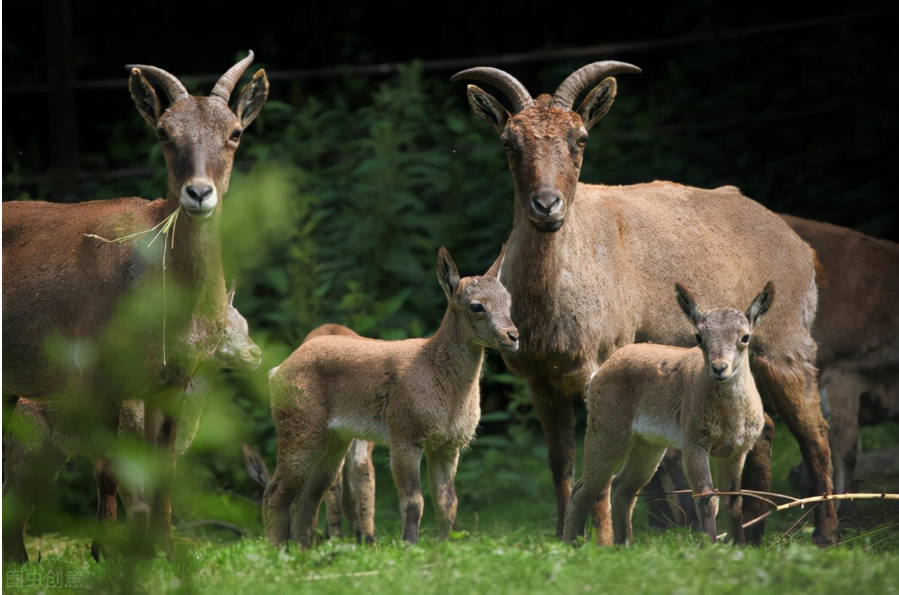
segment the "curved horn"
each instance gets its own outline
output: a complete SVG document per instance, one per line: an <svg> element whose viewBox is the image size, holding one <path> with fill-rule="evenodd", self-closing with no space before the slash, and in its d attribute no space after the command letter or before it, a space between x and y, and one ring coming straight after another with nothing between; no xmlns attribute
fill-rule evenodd
<svg viewBox="0 0 899 595"><path fill-rule="evenodd" d="M513 102L513 115L533 105L533 99L525 87L516 79L507 73L498 69L490 67L475 67L457 73L451 77L451 81L466 79L475 80L493 85L502 91Z"/></svg>
<svg viewBox="0 0 899 595"><path fill-rule="evenodd" d="M181 82L171 74L159 68L153 66L134 64L136 65L126 65L126 68L131 69L136 68L151 79L163 89L171 105L187 97L189 93Z"/></svg>
<svg viewBox="0 0 899 595"><path fill-rule="evenodd" d="M220 98L226 103L230 100L230 95L238 81L248 66L252 63L254 56L253 50L249 50L248 56L230 68L217 82L210 95Z"/></svg>
<svg viewBox="0 0 899 595"><path fill-rule="evenodd" d="M571 110L574 101L579 93L588 87L611 75L619 73L641 73L641 69L631 64L614 61L603 61L589 64L579 69L567 77L560 85L553 96L552 106L560 109Z"/></svg>

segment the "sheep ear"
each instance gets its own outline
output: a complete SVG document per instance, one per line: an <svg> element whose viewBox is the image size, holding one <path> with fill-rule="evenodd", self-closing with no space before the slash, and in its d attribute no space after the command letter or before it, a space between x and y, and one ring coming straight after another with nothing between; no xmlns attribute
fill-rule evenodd
<svg viewBox="0 0 899 595"><path fill-rule="evenodd" d="M755 297L753 301L747 309L745 315L751 326L755 328L761 320L763 315L767 312L771 305L775 294L775 290L772 281L768 281L762 292Z"/></svg>
<svg viewBox="0 0 899 595"><path fill-rule="evenodd" d="M506 244L503 244L501 248L501 252L495 261L483 276L487 277L492 277L499 281L500 279L501 269L505 256Z"/></svg>
<svg viewBox="0 0 899 595"><path fill-rule="evenodd" d="M236 280L232 279L231 286L227 294L229 303L229 307L233 307L233 303L236 292Z"/></svg>
<svg viewBox="0 0 899 595"><path fill-rule="evenodd" d="M251 478L263 487L267 485L270 475L266 463L260 454L246 444L242 446L245 466Z"/></svg>
<svg viewBox="0 0 899 595"><path fill-rule="evenodd" d="M456 266L447 250L442 246L438 252L437 269L437 277L448 299L451 301L458 288L460 280L459 274Z"/></svg>
<svg viewBox="0 0 899 595"><path fill-rule="evenodd" d="M141 116L155 129L161 113L161 104L153 87L147 80L141 72L139 68L132 68L129 80L129 88L131 96Z"/></svg>
<svg viewBox="0 0 899 595"><path fill-rule="evenodd" d="M510 116L509 112L492 96L481 89L474 85L467 85L467 95L469 103L473 111L477 115L493 127L498 133L502 134L505 128L506 123Z"/></svg>
<svg viewBox="0 0 899 595"><path fill-rule="evenodd" d="M610 77L605 79L590 92L580 106L577 111L583 121L585 129L588 130L608 113L612 105L617 92L617 84L616 79Z"/></svg>
<svg viewBox="0 0 899 595"><path fill-rule="evenodd" d="M694 326L696 327L702 316L702 312L698 307L692 295L682 286L676 283L675 286L678 305Z"/></svg>
<svg viewBox="0 0 899 595"><path fill-rule="evenodd" d="M260 69L242 89L236 102L232 109L240 121L243 128L246 128L256 117L259 113L268 96L269 90L269 83L265 73L264 69Z"/></svg>

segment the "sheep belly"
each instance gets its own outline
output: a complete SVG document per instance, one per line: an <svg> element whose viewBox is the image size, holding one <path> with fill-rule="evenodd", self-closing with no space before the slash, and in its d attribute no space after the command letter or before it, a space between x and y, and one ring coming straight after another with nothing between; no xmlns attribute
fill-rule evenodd
<svg viewBox="0 0 899 595"><path fill-rule="evenodd" d="M389 443L389 428L383 421L377 420L364 416L357 417L338 417L332 418L328 425L329 430L347 438L355 438L372 441L380 443Z"/></svg>
<svg viewBox="0 0 899 595"><path fill-rule="evenodd" d="M665 444L682 450L684 442L684 434L675 417L661 414L642 413L635 416L632 426L633 433L638 435L648 442L655 444Z"/></svg>

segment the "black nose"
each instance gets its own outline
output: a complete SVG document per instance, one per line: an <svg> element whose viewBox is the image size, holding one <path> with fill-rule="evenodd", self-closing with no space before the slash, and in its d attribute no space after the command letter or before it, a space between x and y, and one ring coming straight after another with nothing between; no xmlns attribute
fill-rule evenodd
<svg viewBox="0 0 899 595"><path fill-rule="evenodd" d="M561 197L555 189L544 188L535 192L531 196L532 205L536 213L543 215L549 215L555 210L561 202Z"/></svg>
<svg viewBox="0 0 899 595"><path fill-rule="evenodd" d="M712 370L719 376L726 371L728 367L728 363L724 363L714 364L714 362L711 366Z"/></svg>
<svg viewBox="0 0 899 595"><path fill-rule="evenodd" d="M187 186L186 189L188 195L199 203L201 202L212 193L214 188L211 184L203 183L199 183L197 184L192 184Z"/></svg>
<svg viewBox="0 0 899 595"><path fill-rule="evenodd" d="M508 332L507 335L510 340L514 342L518 342L518 336L516 333L512 332Z"/></svg>

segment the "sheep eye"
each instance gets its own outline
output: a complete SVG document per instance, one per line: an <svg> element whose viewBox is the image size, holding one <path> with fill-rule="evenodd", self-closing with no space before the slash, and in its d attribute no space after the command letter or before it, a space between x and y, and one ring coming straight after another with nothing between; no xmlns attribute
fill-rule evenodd
<svg viewBox="0 0 899 595"><path fill-rule="evenodd" d="M584 134L577 139L577 145L582 148L586 145L588 138L589 137L585 134Z"/></svg>
<svg viewBox="0 0 899 595"><path fill-rule="evenodd" d="M748 334L744 334L740 339L741 343L746 344L748 344L750 339L750 335Z"/></svg>
<svg viewBox="0 0 899 595"><path fill-rule="evenodd" d="M695 336L696 341L698 345L702 345L702 336L698 333L696 333Z"/></svg>
<svg viewBox="0 0 899 595"><path fill-rule="evenodd" d="M238 129L234 129L236 130L233 130L230 136L230 140L234 142L236 142L240 140L242 132L242 130Z"/></svg>
<svg viewBox="0 0 899 595"><path fill-rule="evenodd" d="M157 135L160 142L163 143L170 141L170 138L167 133L163 128L159 128L158 130L157 128Z"/></svg>
<svg viewBox="0 0 899 595"><path fill-rule="evenodd" d="M472 302L470 305L470 310L474 313L483 313L485 310L482 304L476 302Z"/></svg>

